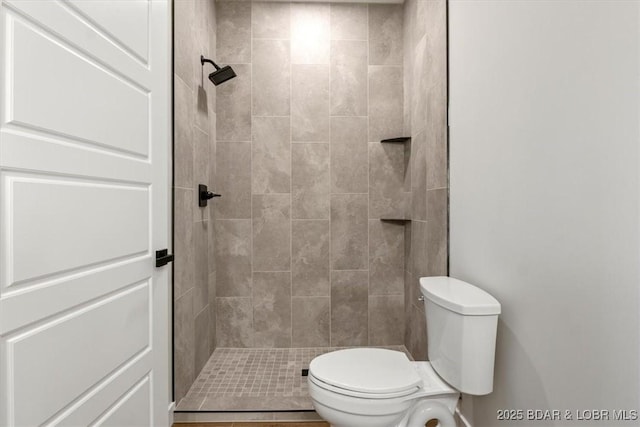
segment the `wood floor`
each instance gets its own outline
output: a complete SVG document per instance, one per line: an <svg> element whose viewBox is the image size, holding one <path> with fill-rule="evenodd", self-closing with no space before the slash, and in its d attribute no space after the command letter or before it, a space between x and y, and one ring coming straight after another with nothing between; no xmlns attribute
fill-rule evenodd
<svg viewBox="0 0 640 427"><path fill-rule="evenodd" d="M324 422L291 422L287 423L269 422L214 422L212 423L174 423L172 427L329 427L329 424Z"/></svg>

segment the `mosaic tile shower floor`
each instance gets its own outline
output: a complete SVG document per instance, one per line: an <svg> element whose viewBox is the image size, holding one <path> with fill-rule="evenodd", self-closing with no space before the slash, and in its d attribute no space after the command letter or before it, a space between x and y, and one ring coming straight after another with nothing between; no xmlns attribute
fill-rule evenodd
<svg viewBox="0 0 640 427"><path fill-rule="evenodd" d="M178 404L176 410L181 411L278 411L313 410L307 387L307 378L302 376L302 370L307 369L311 360L319 355L340 349L335 347L323 347L321 348L278 348L274 349L240 348L218 348L214 352L185 397ZM404 346L386 346L386 348L405 352L410 359L411 357Z"/></svg>

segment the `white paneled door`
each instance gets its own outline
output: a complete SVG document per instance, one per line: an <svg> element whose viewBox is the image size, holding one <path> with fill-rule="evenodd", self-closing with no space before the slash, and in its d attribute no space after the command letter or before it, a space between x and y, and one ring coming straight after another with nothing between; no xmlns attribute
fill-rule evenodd
<svg viewBox="0 0 640 427"><path fill-rule="evenodd" d="M169 291L170 265L155 268L155 251L170 246L170 22L170 0L43 0L37 1L3 0L0 11L0 426L64 425L167 426L169 421Z"/></svg>

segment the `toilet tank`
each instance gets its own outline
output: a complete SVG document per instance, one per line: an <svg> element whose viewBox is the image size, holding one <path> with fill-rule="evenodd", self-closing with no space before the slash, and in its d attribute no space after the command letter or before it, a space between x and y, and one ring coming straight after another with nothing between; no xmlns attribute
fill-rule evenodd
<svg viewBox="0 0 640 427"><path fill-rule="evenodd" d="M464 393L475 395L483 395L493 392L493 382L497 321L501 308L499 302L489 294L481 289L463 281L449 277L425 277L420 279L420 287L424 299L427 328L428 356L432 366L439 375L452 386Z"/></svg>

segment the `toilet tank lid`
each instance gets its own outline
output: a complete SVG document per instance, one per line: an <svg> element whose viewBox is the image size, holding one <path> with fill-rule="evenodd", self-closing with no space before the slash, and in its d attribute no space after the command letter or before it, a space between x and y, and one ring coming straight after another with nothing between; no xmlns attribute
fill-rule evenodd
<svg viewBox="0 0 640 427"><path fill-rule="evenodd" d="M495 298L485 291L466 282L454 278L443 276L438 277L426 277L420 278L420 286L423 296L434 303L454 312L464 315L495 315L500 314L501 310L500 304Z"/></svg>

